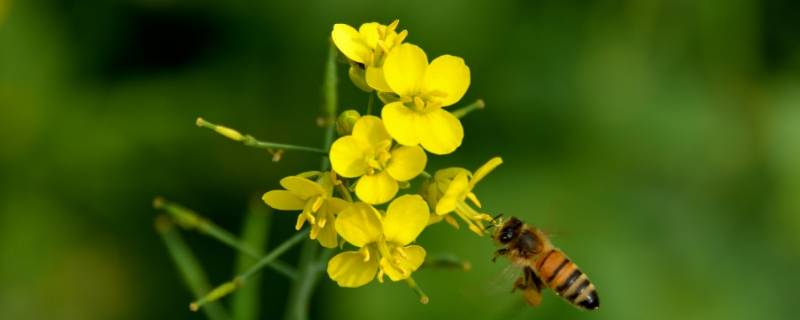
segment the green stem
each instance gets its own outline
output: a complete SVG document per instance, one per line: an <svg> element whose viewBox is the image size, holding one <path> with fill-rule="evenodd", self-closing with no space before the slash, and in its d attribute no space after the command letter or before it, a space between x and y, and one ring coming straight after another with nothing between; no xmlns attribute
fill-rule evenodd
<svg viewBox="0 0 800 320"><path fill-rule="evenodd" d="M314 288L323 268L316 267L314 263L319 247L315 241L308 241L303 246L298 266L298 277L291 285L288 298L285 319L290 320L304 320L308 318L308 312L310 301ZM338 105L337 86L336 54L337 50L331 42L325 65L323 83L322 87L324 100L323 109L323 117L331 121L324 122L328 125L326 130L323 143L324 149L328 150L333 141L335 129L335 119ZM330 166L328 157L324 156L321 163L321 171L329 170Z"/></svg>
<svg viewBox="0 0 800 320"><path fill-rule="evenodd" d="M369 91L368 105L367 103L366 115L371 115L375 98L375 93L371 91L370 93Z"/></svg>
<svg viewBox="0 0 800 320"><path fill-rule="evenodd" d="M261 254L250 246L240 241L236 236L193 211L178 204L166 200L158 196L153 202L154 208L163 210L181 227L188 230L196 230L201 233L209 236L253 258L258 259L262 258ZM281 261L274 261L269 266L274 270L292 279L296 277L296 273L292 267Z"/></svg>
<svg viewBox="0 0 800 320"><path fill-rule="evenodd" d="M483 100L479 99L477 100L471 104L458 109L458 110L453 111L452 114L458 118L461 118L465 116L473 111L483 109L485 108L485 104Z"/></svg>
<svg viewBox="0 0 800 320"><path fill-rule="evenodd" d="M418 295L420 303L424 304L428 304L429 302L429 298L422 289L416 282L413 278L414 277L410 277L405 280L409 287Z"/></svg>
<svg viewBox="0 0 800 320"><path fill-rule="evenodd" d="M263 254L263 249L267 247L270 227L272 223L272 213L268 206L265 206L260 200L252 199L244 216L242 224L242 229L240 237L242 242L256 249L259 254ZM231 311L233 320L254 320L258 319L260 304L261 286L256 285L242 287L235 292L231 298ZM234 275L245 271L258 260L242 252L237 255ZM252 281L259 283L260 275Z"/></svg>
<svg viewBox="0 0 800 320"><path fill-rule="evenodd" d="M312 147L262 141L257 139L250 135L244 135L233 129L223 126L214 124L207 121L202 118L197 118L196 123L197 126L207 128L212 130L235 141L239 141L246 146L257 148L266 149L272 152L277 152L277 150L292 150L310 152L322 154L327 154L327 149L329 148L321 149Z"/></svg>
<svg viewBox="0 0 800 320"><path fill-rule="evenodd" d="M306 230L299 232L279 245L245 271L236 276L231 280L218 286L205 296L197 300L190 305L191 310L196 310L208 303L213 302L231 293L246 284L247 280L288 250L293 246L305 239L310 231Z"/></svg>
<svg viewBox="0 0 800 320"><path fill-rule="evenodd" d="M175 229L170 219L160 214L156 219L156 228L184 281L195 297L200 298L210 292L210 284L204 271L195 257L180 235ZM203 310L209 319L214 320L228 320L230 317L220 303L211 303Z"/></svg>

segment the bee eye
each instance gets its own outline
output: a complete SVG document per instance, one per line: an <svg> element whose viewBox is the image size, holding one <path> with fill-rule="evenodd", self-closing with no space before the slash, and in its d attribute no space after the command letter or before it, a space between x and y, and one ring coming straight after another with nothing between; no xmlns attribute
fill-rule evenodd
<svg viewBox="0 0 800 320"><path fill-rule="evenodd" d="M502 243L506 243L512 240L512 239L514 235L514 231L510 229L507 229L502 231L500 236L499 239Z"/></svg>

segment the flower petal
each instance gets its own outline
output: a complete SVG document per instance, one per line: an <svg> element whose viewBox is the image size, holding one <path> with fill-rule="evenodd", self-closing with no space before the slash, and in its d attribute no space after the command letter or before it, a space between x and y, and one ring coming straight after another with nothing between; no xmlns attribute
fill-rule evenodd
<svg viewBox="0 0 800 320"><path fill-rule="evenodd" d="M463 127L458 119L450 113L440 108L419 116L415 127L419 136L420 144L428 151L435 154L442 155L452 153L461 145L464 135Z"/></svg>
<svg viewBox="0 0 800 320"><path fill-rule="evenodd" d="M420 88L428 63L426 54L421 48L412 44L406 43L398 46L389 53L386 58L383 67L384 74L386 82L393 91L401 96L415 96L420 92Z"/></svg>
<svg viewBox="0 0 800 320"><path fill-rule="evenodd" d="M475 172L470 180L468 189L470 190L482 179L492 171L498 166L503 163L502 157L494 157L475 171Z"/></svg>
<svg viewBox="0 0 800 320"><path fill-rule="evenodd" d="M385 105L382 110L382 116L385 127L390 135L400 144L408 146L414 146L420 144L420 139L418 134L417 123L418 113L408 108L401 102L397 101Z"/></svg>
<svg viewBox="0 0 800 320"><path fill-rule="evenodd" d="M412 272L416 271L423 262L426 255L425 251L422 247L415 245L394 249L391 257L382 257L380 264L381 268L390 279L394 281L399 281L408 278Z"/></svg>
<svg viewBox="0 0 800 320"><path fill-rule="evenodd" d="M337 235L336 230L333 223L328 223L318 231L317 238L321 246L328 248L335 248L338 246Z"/></svg>
<svg viewBox="0 0 800 320"><path fill-rule="evenodd" d="M378 241L383 233L383 229L379 214L372 206L361 202L357 202L350 205L340 212L335 222L335 227L338 233L348 242L358 247L363 247L365 244Z"/></svg>
<svg viewBox="0 0 800 320"><path fill-rule="evenodd" d="M306 201L301 199L292 193L288 191L282 190L273 190L266 193L262 196L262 200L268 205L273 208L279 210L284 210L288 211L301 210L305 207Z"/></svg>
<svg viewBox="0 0 800 320"><path fill-rule="evenodd" d="M382 120L375 116L367 115L358 119L353 127L352 136L361 142L365 143L370 147L378 146L388 140L391 140L391 137L387 131Z"/></svg>
<svg viewBox="0 0 800 320"><path fill-rule="evenodd" d="M422 86L422 90L423 94L429 94L433 100L440 102L442 106L449 106L459 101L466 92L470 84L470 70L465 64L463 59L459 57L448 55L443 55L433 60L426 70Z"/></svg>
<svg viewBox="0 0 800 320"><path fill-rule="evenodd" d="M349 204L348 202L342 199L338 198L327 198L323 210L332 214L337 214L346 208Z"/></svg>
<svg viewBox="0 0 800 320"><path fill-rule="evenodd" d="M370 49L374 49L377 47L380 36L379 32L380 24L376 22L368 22L370 23L365 23L360 26L358 30L362 38L365 43Z"/></svg>
<svg viewBox="0 0 800 320"><path fill-rule="evenodd" d="M327 271L329 277L342 287L349 287L353 288L362 286L372 281L375 277L378 267L377 259L370 259L365 262L364 257L361 253L353 251L346 251L335 256L328 262Z"/></svg>
<svg viewBox="0 0 800 320"><path fill-rule="evenodd" d="M354 28L345 24L335 24L331 34L332 39L337 48L349 59L364 64L369 64L370 62L371 51L364 41L361 34Z"/></svg>
<svg viewBox="0 0 800 320"><path fill-rule="evenodd" d="M364 175L359 178L356 187L356 195L363 201L370 204L382 204L392 199L396 194L399 188L398 182L385 171L381 172L373 175Z"/></svg>
<svg viewBox="0 0 800 320"><path fill-rule="evenodd" d="M379 67L373 67L371 66L366 68L366 83L372 88L381 92L391 92L392 90L388 85L384 77L383 69Z"/></svg>
<svg viewBox="0 0 800 320"><path fill-rule="evenodd" d="M317 183L309 179L296 176L289 176L281 179L280 183L285 189L294 194L300 198L305 200L315 196L321 195L325 193L323 188Z"/></svg>
<svg viewBox="0 0 800 320"><path fill-rule="evenodd" d="M332 144L329 155L332 167L340 176L351 178L357 177L366 173L368 166L365 160L366 147L353 136L345 136L338 139Z"/></svg>
<svg viewBox="0 0 800 320"><path fill-rule="evenodd" d="M418 146L401 146L394 148L391 152L391 156L386 169L392 177L399 181L407 181L412 179L418 175L424 170L427 161L427 157L423 149Z"/></svg>
<svg viewBox="0 0 800 320"><path fill-rule="evenodd" d="M430 213L428 205L422 197L418 195L404 195L397 198L389 204L386 214L383 219L383 226L385 239L390 242L400 245L406 245L414 241L427 225Z"/></svg>
<svg viewBox="0 0 800 320"><path fill-rule="evenodd" d="M455 210L456 206L459 201L462 201L468 189L468 177L466 172L462 172L457 175L450 183L445 193L436 205L436 213L440 215L446 214Z"/></svg>

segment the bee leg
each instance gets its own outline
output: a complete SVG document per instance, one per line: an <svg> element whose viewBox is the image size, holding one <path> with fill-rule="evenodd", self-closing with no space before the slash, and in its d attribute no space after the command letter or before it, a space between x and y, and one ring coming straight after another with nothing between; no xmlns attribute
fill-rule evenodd
<svg viewBox="0 0 800 320"><path fill-rule="evenodd" d="M492 259L492 262L496 262L496 259L500 256L505 256L507 253L508 255L509 249L507 248L502 248L495 251L495 252Z"/></svg>
<svg viewBox="0 0 800 320"><path fill-rule="evenodd" d="M527 288L527 281L522 277L524 276L520 276L515 282L512 288L511 292L514 293L517 289L524 290Z"/></svg>

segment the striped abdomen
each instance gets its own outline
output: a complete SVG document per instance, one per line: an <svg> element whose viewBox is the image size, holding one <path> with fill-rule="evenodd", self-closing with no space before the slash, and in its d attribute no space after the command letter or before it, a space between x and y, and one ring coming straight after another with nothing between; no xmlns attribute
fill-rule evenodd
<svg viewBox="0 0 800 320"><path fill-rule="evenodd" d="M559 250L554 249L549 252L543 254L540 259L535 262L541 280L560 296L572 304L584 309L593 310L599 308L599 299L595 288L586 275L571 261Z"/></svg>

